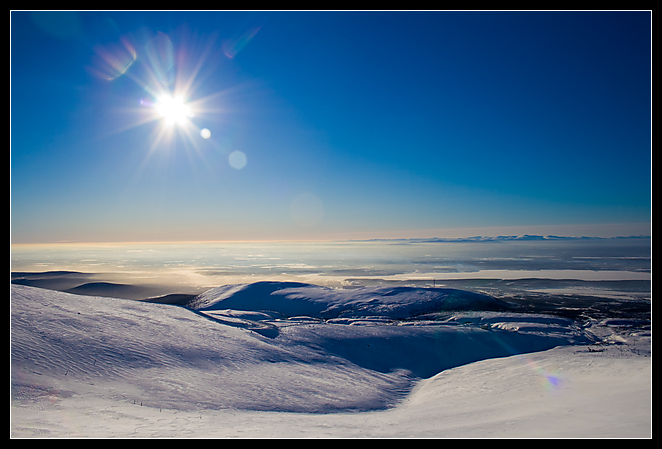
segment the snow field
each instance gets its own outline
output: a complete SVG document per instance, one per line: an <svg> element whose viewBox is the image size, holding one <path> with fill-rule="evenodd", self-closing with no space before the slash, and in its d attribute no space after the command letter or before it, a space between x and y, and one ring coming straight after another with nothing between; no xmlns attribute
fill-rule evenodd
<svg viewBox="0 0 662 449"><path fill-rule="evenodd" d="M650 436L651 358L627 353L627 358L613 351L589 352L584 345L598 342L597 336L569 320L546 316L522 316L506 312L454 312L442 321L385 320L413 298L392 294L380 305L374 296L345 310L345 316L326 320L315 316L343 302L322 294L313 306L297 303L290 318L280 310L249 306L246 311L226 306L246 287L233 287L235 292L223 297L208 295L199 310L125 300L81 296L15 285L11 287L12 436L264 437L587 436ZM305 291L285 292L281 287L267 296L303 298Z"/></svg>

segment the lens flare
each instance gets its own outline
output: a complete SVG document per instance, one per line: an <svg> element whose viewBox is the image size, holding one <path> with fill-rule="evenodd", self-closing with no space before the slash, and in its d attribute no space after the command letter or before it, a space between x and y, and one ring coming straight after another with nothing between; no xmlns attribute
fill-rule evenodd
<svg viewBox="0 0 662 449"><path fill-rule="evenodd" d="M125 35L120 40L119 44L115 43L106 45L98 45L93 48L95 54L93 58L93 64L86 68L88 72L101 79L111 81L125 74L137 59L137 52L133 45Z"/></svg>
<svg viewBox="0 0 662 449"><path fill-rule="evenodd" d="M260 30L260 27L253 27L248 30L240 37L236 39L226 41L223 45L224 52L225 56L233 60L236 56Z"/></svg>
<svg viewBox="0 0 662 449"><path fill-rule="evenodd" d="M151 39L144 47L146 58L151 69L151 74L161 86L169 86L174 82L175 78L174 50L173 45L169 37L165 34L161 32L157 32L156 36Z"/></svg>
<svg viewBox="0 0 662 449"><path fill-rule="evenodd" d="M247 161L246 155L240 151L233 151L229 156L228 160L231 167L238 170L242 169L246 165Z"/></svg>
<svg viewBox="0 0 662 449"><path fill-rule="evenodd" d="M540 376L541 383L544 390L550 392L559 390L562 386L562 378L556 373L549 372L545 370L538 366L534 363L533 365L529 364L533 371Z"/></svg>
<svg viewBox="0 0 662 449"><path fill-rule="evenodd" d="M553 392L562 389L564 380L560 373L557 371L549 371L545 369L533 359L526 355L520 355L519 359L523 361L523 365L525 366L538 376L542 388L547 392ZM498 344L508 352L513 355L517 355L519 351L508 343L506 339L501 337L498 332L492 332L491 334L494 339L494 342Z"/></svg>
<svg viewBox="0 0 662 449"><path fill-rule="evenodd" d="M217 144L202 143L212 138L210 128L198 126L194 121L201 120L218 123L229 110L224 106L223 98L238 91L237 87L214 91L206 83L225 58L228 48L221 48L217 41L219 35L215 34L201 40L186 29L167 34L143 27L136 31L122 35L118 42L96 46L88 70L93 75L114 84L112 88L102 85L103 94L98 97L104 103L110 97L108 92L131 92L130 97L114 96L113 101L119 103L110 107L103 105L113 115L113 119L104 121L113 128L105 131L109 136L147 125L152 129L145 138L148 144L136 146L145 153L143 162L138 165L138 173L142 172L153 158L163 162L177 152L186 152L191 159L197 159L213 174L217 172L210 159L216 154L223 154L230 166L238 171L247 165L246 154L239 150L227 155L228 151ZM229 51L233 56L257 33L255 29L248 32L232 45ZM132 89L127 80L134 82L141 90Z"/></svg>

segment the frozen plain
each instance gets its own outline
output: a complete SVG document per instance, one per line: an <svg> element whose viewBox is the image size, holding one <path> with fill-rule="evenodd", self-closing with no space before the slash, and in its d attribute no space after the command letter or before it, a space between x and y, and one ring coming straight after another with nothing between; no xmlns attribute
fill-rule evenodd
<svg viewBox="0 0 662 449"><path fill-rule="evenodd" d="M197 298L188 308L128 300L83 296L18 285L11 286L11 437L250 437L254 438L483 437L651 437L652 405L651 330L638 330L610 320L580 324L557 316L513 313L489 297L445 289L371 289L342 290L287 283L262 283L213 289ZM265 309L264 299L270 298L272 306ZM426 308L438 311L426 317Z"/></svg>

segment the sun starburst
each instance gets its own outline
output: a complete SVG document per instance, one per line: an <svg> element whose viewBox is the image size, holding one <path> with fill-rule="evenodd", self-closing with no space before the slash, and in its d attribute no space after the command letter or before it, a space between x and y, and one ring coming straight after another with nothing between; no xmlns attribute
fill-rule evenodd
<svg viewBox="0 0 662 449"><path fill-rule="evenodd" d="M186 125L188 119L193 116L190 106L186 104L181 96L176 96L174 97L168 94L162 94L157 100L154 106L157 113L163 117L166 125Z"/></svg>
<svg viewBox="0 0 662 449"><path fill-rule="evenodd" d="M196 162L195 166L205 166L213 175L219 168L211 161L218 161L219 156L226 158L230 167L238 170L246 166L246 154L240 150L221 145L219 139L225 142L223 130L212 126L225 126L225 116L232 109L224 104L237 100L231 97L244 90L243 85L218 89L219 79L215 74L222 62L231 59L226 47L218 44L218 34L212 34L205 39L191 34L185 29L173 32L172 37L164 33L144 29L137 33L123 35L119 43L95 48L94 67L87 67L90 73L107 82L125 88L129 85L121 79L133 81L141 90L129 89L130 95L126 97L117 97L119 104L114 107L105 104L106 109L116 114L112 119L105 122L111 126L104 134L117 134L144 126L149 131L145 136L145 144L138 144L134 147L143 154L143 162L137 165L137 177L141 175L150 165L177 160L177 153L187 153L188 159ZM241 50L239 46L232 51L232 55ZM254 36L256 30L246 38Z"/></svg>
<svg viewBox="0 0 662 449"><path fill-rule="evenodd" d="M154 33L145 31L140 34L128 34L121 37L119 44L96 47L92 66L87 68L90 73L108 82L114 82L123 77L131 79L142 89L144 95L140 100L139 107L116 108L121 114L112 123L116 125L111 134L150 124L154 125L148 156L158 148L185 143L184 148L197 147L202 140L209 140L211 135L210 129L195 122L202 121L218 121L222 110L219 106L219 92L196 98L198 88L205 88L199 75L202 68L209 65L216 66L220 56L213 54L215 37L212 36L203 49L185 46L189 39L185 36L180 36L184 48L178 50L168 35L160 32ZM128 99L129 104L135 104L135 99Z"/></svg>

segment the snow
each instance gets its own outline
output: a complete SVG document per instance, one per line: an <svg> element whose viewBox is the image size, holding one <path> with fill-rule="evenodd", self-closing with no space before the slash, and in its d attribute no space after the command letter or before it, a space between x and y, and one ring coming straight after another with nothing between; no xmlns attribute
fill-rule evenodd
<svg viewBox="0 0 662 449"><path fill-rule="evenodd" d="M330 289L307 284L263 282L215 288L197 297L186 307L65 293L18 285L11 285L11 437L252 437L256 438L321 437L651 437L652 368L649 332L622 320L582 323L551 315L517 314L507 304L484 295L448 289L396 288Z"/></svg>
<svg viewBox="0 0 662 449"><path fill-rule="evenodd" d="M340 289L293 282L262 282L249 284L229 285L212 289L200 295L189 306L197 310L213 310L219 308L233 308L241 310L264 310L283 316L308 315L327 319L331 318L376 316L394 319L409 318L429 312L460 309L467 310L509 310L509 304L489 296L455 289L439 288L425 288L404 286L388 287L363 287L348 289Z"/></svg>

